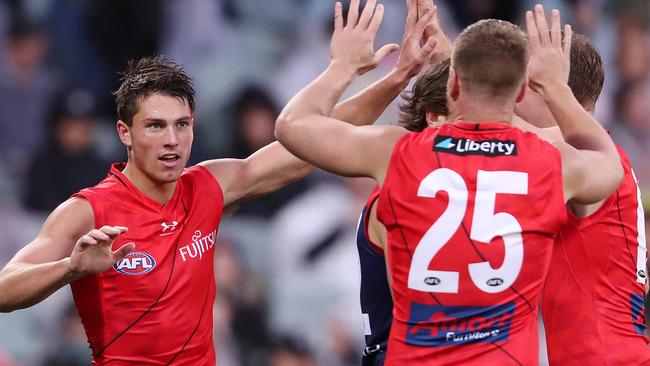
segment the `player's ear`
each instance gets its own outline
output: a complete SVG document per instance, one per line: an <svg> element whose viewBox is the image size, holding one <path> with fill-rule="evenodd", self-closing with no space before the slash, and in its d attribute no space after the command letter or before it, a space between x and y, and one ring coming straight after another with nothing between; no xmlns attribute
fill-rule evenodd
<svg viewBox="0 0 650 366"><path fill-rule="evenodd" d="M440 123L439 124L440 115L436 113L429 110L425 110L425 115L428 127L438 127Z"/></svg>
<svg viewBox="0 0 650 366"><path fill-rule="evenodd" d="M526 89L528 89L528 77L526 77L524 82L520 89L516 99L516 103L517 103L521 102L524 98L526 93Z"/></svg>
<svg viewBox="0 0 650 366"><path fill-rule="evenodd" d="M121 141L125 146L130 147L132 146L132 142L131 138L130 129L128 125L123 121L122 120L118 120L116 124L116 127L118 135Z"/></svg>
<svg viewBox="0 0 650 366"><path fill-rule="evenodd" d="M449 96L454 101L458 99L460 86L459 88L459 81L458 74L456 73L454 68L450 68L449 72L448 85L447 85Z"/></svg>

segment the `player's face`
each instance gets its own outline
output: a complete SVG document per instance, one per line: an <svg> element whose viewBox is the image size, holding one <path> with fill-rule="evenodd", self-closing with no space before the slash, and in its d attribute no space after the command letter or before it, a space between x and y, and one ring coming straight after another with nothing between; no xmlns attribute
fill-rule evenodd
<svg viewBox="0 0 650 366"><path fill-rule="evenodd" d="M171 96L154 93L143 100L139 102L138 112L133 116L133 123L130 128L131 158L136 167L144 173L148 178L157 183L168 183L175 182L180 176L189 158L193 137L193 120L191 110L186 100Z"/></svg>
<svg viewBox="0 0 650 366"><path fill-rule="evenodd" d="M549 127L548 121L553 121L553 117L541 95L528 88L523 99L515 105L515 113L520 117L530 123L540 128Z"/></svg>

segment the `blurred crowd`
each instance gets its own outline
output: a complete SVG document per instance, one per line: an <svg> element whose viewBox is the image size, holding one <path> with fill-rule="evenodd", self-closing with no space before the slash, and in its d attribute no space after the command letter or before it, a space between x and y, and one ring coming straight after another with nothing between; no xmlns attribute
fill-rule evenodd
<svg viewBox="0 0 650 366"><path fill-rule="evenodd" d="M35 236L47 214L71 194L104 178L111 161L125 161L126 154L115 133L115 115L112 92L117 88L117 74L131 58L162 53L182 64L195 81L197 91L196 130L191 163L215 157L245 157L273 140L274 121L283 103L324 69L328 61L334 0L0 0L0 267ZM218 364L222 366L358 366L363 342L363 327L358 302L359 272L354 236L359 212L373 184L367 179L343 180L318 171L306 179L268 196L241 204L222 222L215 264L218 291L214 312ZM612 137L628 152L646 198L647 213L650 194L650 3L646 0L548 0L544 5L558 8L574 30L589 36L598 46L606 65L605 89L596 107L596 116L611 132ZM0 366L27 365L89 365L90 351L67 288L34 308L0 315ZM524 9L532 7L532 0L439 0L439 16L451 39L469 23L484 18L501 18L520 24ZM377 44L400 43L406 14L405 0L383 0L386 10ZM359 91L393 68L396 54L354 83L346 96ZM396 123L398 100L380 117L380 123Z"/></svg>

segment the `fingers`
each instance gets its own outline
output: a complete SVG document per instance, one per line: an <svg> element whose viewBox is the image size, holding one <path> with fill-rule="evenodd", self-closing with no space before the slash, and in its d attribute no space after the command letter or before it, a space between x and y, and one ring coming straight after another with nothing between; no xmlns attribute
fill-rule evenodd
<svg viewBox="0 0 650 366"><path fill-rule="evenodd" d="M374 65L376 65L387 56L392 53L396 51L400 48L400 46L396 44L388 44L379 49L375 54L373 61Z"/></svg>
<svg viewBox="0 0 650 366"><path fill-rule="evenodd" d="M557 9L553 9L551 15L551 42L553 46L559 49L562 47L561 31L560 18L560 13Z"/></svg>
<svg viewBox="0 0 650 366"><path fill-rule="evenodd" d="M112 253L114 263L116 263L120 261L130 253L132 252L135 247L135 243L127 243Z"/></svg>
<svg viewBox="0 0 650 366"><path fill-rule="evenodd" d="M350 27L354 28L357 24L359 11L359 0L351 0L347 18L346 27Z"/></svg>
<svg viewBox="0 0 650 366"><path fill-rule="evenodd" d="M334 19L334 27L335 31L343 29L343 21L342 6L341 2L336 2L335 4Z"/></svg>
<svg viewBox="0 0 650 366"><path fill-rule="evenodd" d="M96 245L98 242L98 240L88 234L86 234L79 238L78 242L77 240L77 245L83 247L91 246L92 245Z"/></svg>
<svg viewBox="0 0 650 366"><path fill-rule="evenodd" d="M110 238L104 240L114 239L119 235L128 231L128 228L121 226L104 226L98 230L102 232L105 234Z"/></svg>
<svg viewBox="0 0 650 366"><path fill-rule="evenodd" d="M417 14L418 10L416 4L416 0L406 0L408 13L407 12L407 16L405 28L405 34L409 34L408 33L412 28L415 24L417 20Z"/></svg>
<svg viewBox="0 0 650 366"><path fill-rule="evenodd" d="M372 21L374 21L373 15L376 11L376 0L367 0L358 23L358 26L362 29L367 29Z"/></svg>
<svg viewBox="0 0 650 366"><path fill-rule="evenodd" d="M545 14L543 6L541 4L537 4L534 8L534 12L537 30L538 30L539 38L542 46L547 46L551 44L549 33L549 28L547 23Z"/></svg>
<svg viewBox="0 0 650 366"><path fill-rule="evenodd" d="M437 44L437 40L435 38L431 38L426 41L426 42L422 47L420 51L422 56L426 58L427 57L432 53L435 48Z"/></svg>
<svg viewBox="0 0 650 366"><path fill-rule="evenodd" d="M418 19L422 17L425 13L433 8L433 1L431 0L417 0L417 9Z"/></svg>
<svg viewBox="0 0 650 366"><path fill-rule="evenodd" d="M373 35L377 33L381 24L382 20L383 20L384 8L382 4L379 4L374 11L374 15L367 29L371 31Z"/></svg>
<svg viewBox="0 0 650 366"><path fill-rule="evenodd" d="M564 37L563 48L563 52L567 60L570 60L571 49L572 37L572 30L571 26L567 24L567 25L564 26Z"/></svg>
<svg viewBox="0 0 650 366"><path fill-rule="evenodd" d="M415 35L419 38L420 40L428 23L432 20L434 15L435 15L435 6L432 10L428 11L425 13L419 18L417 23L413 30Z"/></svg>
<svg viewBox="0 0 650 366"><path fill-rule="evenodd" d="M539 48L541 44L537 27L534 16L532 11L526 11L526 25L530 47L533 51Z"/></svg>

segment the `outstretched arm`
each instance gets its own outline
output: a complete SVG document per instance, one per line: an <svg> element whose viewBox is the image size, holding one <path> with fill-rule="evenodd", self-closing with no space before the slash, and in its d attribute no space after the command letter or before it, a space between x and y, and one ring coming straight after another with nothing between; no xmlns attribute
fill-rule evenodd
<svg viewBox="0 0 650 366"><path fill-rule="evenodd" d="M285 149L281 144L274 142L258 151L246 159L219 159L200 163L209 169L218 180L224 192L225 206L250 198L274 191L309 174L315 167L299 159ZM399 59L394 69L381 79L351 98L337 104L331 112L331 117L358 126L372 124L407 85L410 79L423 68L427 60L419 51L420 39L414 32L416 8L414 0L409 0L409 19L405 28L403 44ZM389 45L386 51L394 50L397 45ZM411 47L415 43L417 48Z"/></svg>
<svg viewBox="0 0 650 366"><path fill-rule="evenodd" d="M529 69L530 86L543 97L559 126L566 143L561 141L557 143L562 156L565 199L584 204L595 203L605 198L615 191L623 177L623 171L615 145L603 127L577 101L568 85L569 65L572 32L569 26L565 26L563 42L560 30L560 15L558 10L552 10L550 33L542 5L537 4L533 14L530 10L525 14L531 54Z"/></svg>
<svg viewBox="0 0 650 366"><path fill-rule="evenodd" d="M389 126L379 127L372 126L354 127L332 118L328 117L335 102L355 77L374 67L390 50L386 45L375 54L373 47L373 43L383 15L383 7L380 5L375 8L375 1L369 0L359 18L357 9L359 1L355 0L351 4L346 27L344 27L341 4L337 3L335 16L336 22L331 44L332 59L326 71L296 95L283 110L276 124L276 137L294 154L324 169L341 175L373 177L381 181L392 150L392 144L405 133L403 129ZM421 37L425 24L432 17L430 13L415 24L413 33ZM435 46L435 42L431 41L418 50L421 55L428 55Z"/></svg>
<svg viewBox="0 0 650 366"><path fill-rule="evenodd" d="M100 229L93 229L94 225L93 213L88 202L82 199L72 198L62 204L49 216L36 239L20 250L0 272L0 312L7 312L31 306L43 300L60 288L71 282L88 274L103 272L123 258L133 249L133 244L125 245L115 251L111 251L111 245L116 237L127 230L123 227L104 227Z"/></svg>

